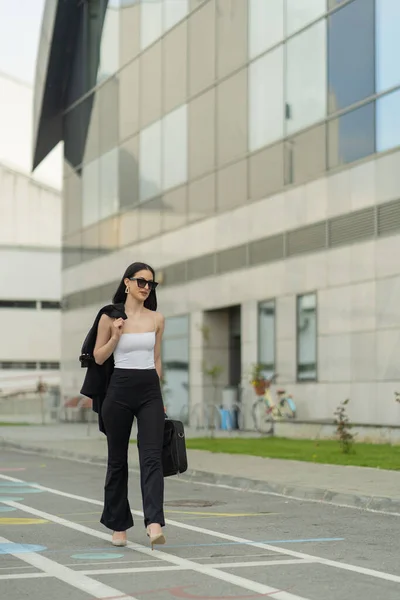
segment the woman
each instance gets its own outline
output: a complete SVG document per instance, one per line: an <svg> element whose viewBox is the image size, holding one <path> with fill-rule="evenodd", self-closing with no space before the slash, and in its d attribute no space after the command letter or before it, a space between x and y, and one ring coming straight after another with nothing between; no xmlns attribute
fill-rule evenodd
<svg viewBox="0 0 400 600"><path fill-rule="evenodd" d="M156 288L158 284L154 280L154 271L148 264L134 263L127 268L113 299L113 304L125 304L125 318L113 318L103 313L99 321L93 355L97 365L102 365L113 353L114 359L114 369L101 410L108 446L108 466L105 485L105 501L101 522L113 532L112 543L116 546L125 546L127 542L126 530L134 525L128 499L128 450L133 418L137 417L139 458L141 475L141 487L145 526L153 549L153 544L165 544L165 538L162 531L164 524L163 504L164 482L162 467L162 452L165 417L160 385L161 374L161 342L164 329L164 318L157 310Z"/></svg>

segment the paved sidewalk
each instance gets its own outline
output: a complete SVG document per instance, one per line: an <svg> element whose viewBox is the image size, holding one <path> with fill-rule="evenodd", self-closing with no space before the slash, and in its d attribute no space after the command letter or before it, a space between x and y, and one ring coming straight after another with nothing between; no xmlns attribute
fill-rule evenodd
<svg viewBox="0 0 400 600"><path fill-rule="evenodd" d="M189 471L183 478L204 483L225 485L246 490L255 490L266 493L274 493L300 498L316 500L400 514L400 472L366 468L326 465L239 455L217 454L195 450L188 450ZM84 424L63 424L39 426L0 427L0 445L39 452L51 456L77 458L105 463L107 451L105 436L97 431L97 424L93 423L89 428ZM138 466L136 444L130 444L130 467L134 468ZM188 430L186 436L191 437L195 433Z"/></svg>

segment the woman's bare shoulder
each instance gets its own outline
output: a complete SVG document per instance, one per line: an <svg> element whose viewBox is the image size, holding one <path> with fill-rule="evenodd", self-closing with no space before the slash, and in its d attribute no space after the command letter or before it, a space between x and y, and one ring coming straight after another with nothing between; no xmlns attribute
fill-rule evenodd
<svg viewBox="0 0 400 600"><path fill-rule="evenodd" d="M103 326L103 327L107 325L111 325L111 324L113 320L111 317L106 314L102 314L99 321L99 326Z"/></svg>
<svg viewBox="0 0 400 600"><path fill-rule="evenodd" d="M148 314L150 315L153 320L155 320L156 324L157 324L157 328L164 327L165 319L162 313L157 311L153 311L149 309L147 309Z"/></svg>

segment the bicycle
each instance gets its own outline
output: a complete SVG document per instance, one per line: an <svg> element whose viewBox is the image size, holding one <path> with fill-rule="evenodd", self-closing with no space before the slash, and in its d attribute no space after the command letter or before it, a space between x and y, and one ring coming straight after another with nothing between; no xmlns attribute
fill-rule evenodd
<svg viewBox="0 0 400 600"><path fill-rule="evenodd" d="M271 392L271 385L278 375L274 374L265 381L265 392L262 396L258 396L252 407L252 412L254 427L258 432L271 435L274 431L274 422L279 419L294 419L296 416L296 405L291 395L286 393L286 389L280 389L276 390L277 402L274 403Z"/></svg>

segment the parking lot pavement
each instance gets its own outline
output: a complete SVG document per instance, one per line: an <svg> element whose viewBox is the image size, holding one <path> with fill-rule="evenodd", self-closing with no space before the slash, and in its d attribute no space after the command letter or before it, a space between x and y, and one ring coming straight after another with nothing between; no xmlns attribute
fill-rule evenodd
<svg viewBox="0 0 400 600"><path fill-rule="evenodd" d="M236 491L175 478L166 480L165 508L167 545L154 551L149 548L143 524L137 474L130 473L130 498L136 525L129 532L129 546L115 549L110 543L110 533L99 523L105 470L104 466L46 457L2 449L0 465L0 595L8 600L20 600L26 596L33 600L78 600L100 598L104 600L152 599L157 600L179 598L197 600L268 597L278 600L336 600L340 598L356 600L397 600L400 596L400 569L398 561L400 518L395 515L372 513L357 509L300 501L248 491Z"/></svg>
<svg viewBox="0 0 400 600"><path fill-rule="evenodd" d="M184 474L184 478L220 487L224 485L237 489L256 489L269 495L274 493L297 500L302 499L321 501L343 506L361 507L380 512L400 515L400 471L390 471L383 469L323 464L266 458L246 455L235 455L232 461L232 455L195 450L188 450L189 470ZM41 426L17 427L0 427L0 453L2 448L25 450L47 456L66 458L72 458L105 464L107 460L107 446L105 436L98 431L96 423L89 428L85 423L64 423ZM138 467L138 456L136 444L131 443L129 462L131 467ZM185 434L188 438L199 433L186 428ZM135 441L135 426L131 438ZM216 432L217 436L225 432Z"/></svg>

